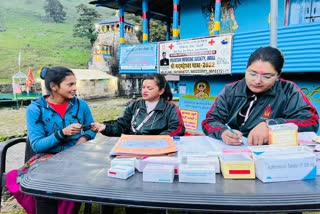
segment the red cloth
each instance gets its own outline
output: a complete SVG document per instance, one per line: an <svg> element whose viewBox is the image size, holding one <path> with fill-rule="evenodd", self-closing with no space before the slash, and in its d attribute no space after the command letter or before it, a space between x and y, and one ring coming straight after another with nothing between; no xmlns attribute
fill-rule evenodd
<svg viewBox="0 0 320 214"><path fill-rule="evenodd" d="M26 88L28 88L32 86L35 82L35 81L32 70L30 67L29 70L26 82Z"/></svg>

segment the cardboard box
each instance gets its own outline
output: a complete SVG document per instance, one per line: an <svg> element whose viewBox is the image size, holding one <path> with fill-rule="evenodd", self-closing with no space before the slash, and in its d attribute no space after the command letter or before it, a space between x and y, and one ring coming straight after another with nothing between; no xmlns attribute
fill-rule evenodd
<svg viewBox="0 0 320 214"><path fill-rule="evenodd" d="M130 166L120 165L114 165L116 166L112 166L108 171L108 176L111 177L115 178L126 179L131 176L135 174L135 172L134 167Z"/></svg>
<svg viewBox="0 0 320 214"><path fill-rule="evenodd" d="M313 153L316 155L316 161L317 171L317 175L320 175L320 152L317 151Z"/></svg>
<svg viewBox="0 0 320 214"><path fill-rule="evenodd" d="M149 164L158 164L173 165L174 167L174 173L177 174L178 174L178 168L179 164L178 159L177 157L161 156L157 157L151 157L141 158L137 158L135 162L135 167L139 172L143 172L144 168Z"/></svg>
<svg viewBox="0 0 320 214"><path fill-rule="evenodd" d="M220 160L221 170L224 177L224 178L229 179L255 179L255 168L253 159L247 154L226 154L220 156Z"/></svg>
<svg viewBox="0 0 320 214"><path fill-rule="evenodd" d="M116 157L117 158L113 158L111 161L111 168L112 166L121 165L129 166L131 167L135 167L135 162L136 158L124 158Z"/></svg>
<svg viewBox="0 0 320 214"><path fill-rule="evenodd" d="M252 151L253 157L256 157L260 155L275 155L279 154L279 155L296 153L300 153L304 152L313 153L313 149L307 146L285 146L279 147L272 145L265 145L261 146L253 146L247 147Z"/></svg>
<svg viewBox="0 0 320 214"><path fill-rule="evenodd" d="M213 155L212 156L210 155L192 154L181 153L183 154L178 153L179 164L190 165L197 165L195 166L208 165L214 167L216 173L220 173L220 163L218 157L219 156ZM179 168L180 170L180 167Z"/></svg>
<svg viewBox="0 0 320 214"><path fill-rule="evenodd" d="M152 182L173 183L174 175L174 167L173 165L155 164L149 164L144 168L143 173L143 181Z"/></svg>
<svg viewBox="0 0 320 214"><path fill-rule="evenodd" d="M256 170L256 174L257 178L263 182L272 182L285 181L315 179L317 172L316 159L315 155L311 153L304 152L302 153L296 153L279 155L261 155L255 159Z"/></svg>
<svg viewBox="0 0 320 214"><path fill-rule="evenodd" d="M269 126L269 143L270 145L283 146L287 146L298 145L298 126L292 123L286 123L288 124L270 125Z"/></svg>
<svg viewBox="0 0 320 214"><path fill-rule="evenodd" d="M216 176L215 167L212 165L196 165L180 164L179 167L179 182L199 183L216 183Z"/></svg>
<svg viewBox="0 0 320 214"><path fill-rule="evenodd" d="M304 146L278 147L270 146L262 146L254 148L255 147L249 148L252 150L256 168L256 174L257 178L264 182L275 182L282 181L301 180L314 179L317 174L316 155L308 147Z"/></svg>

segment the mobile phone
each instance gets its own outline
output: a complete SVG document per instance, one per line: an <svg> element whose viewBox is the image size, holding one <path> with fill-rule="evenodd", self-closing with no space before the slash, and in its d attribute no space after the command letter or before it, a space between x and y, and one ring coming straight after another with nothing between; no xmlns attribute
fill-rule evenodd
<svg viewBox="0 0 320 214"><path fill-rule="evenodd" d="M92 129L91 128L91 124L86 124L88 125L82 125L82 130L84 131Z"/></svg>

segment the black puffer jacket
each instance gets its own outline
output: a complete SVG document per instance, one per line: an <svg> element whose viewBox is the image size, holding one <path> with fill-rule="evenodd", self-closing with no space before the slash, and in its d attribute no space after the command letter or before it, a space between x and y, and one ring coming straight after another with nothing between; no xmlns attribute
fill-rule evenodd
<svg viewBox="0 0 320 214"><path fill-rule="evenodd" d="M219 95L207 114L205 119L202 123L202 128L205 134L214 138L221 139L221 134L228 128L224 125L227 123L232 129L240 130L246 138L250 132L257 124L271 118L279 124L288 123L295 123L298 127L298 131L312 131L317 132L319 124L319 117L315 108L295 83L282 79L276 82L271 89L260 96L255 107L246 122L240 126L237 120L238 113L247 101L246 84L245 79L226 85Z"/></svg>
<svg viewBox="0 0 320 214"><path fill-rule="evenodd" d="M136 130L139 126L145 119L148 115L146 107L144 100L138 100L130 104L125 110L123 116L112 122L106 122L106 129L101 133L108 136L119 136L122 134L152 135L161 135L180 136L184 135L185 129L181 113L177 106L173 102L167 101L161 98L158 103L154 110L150 118L142 125L140 129Z"/></svg>

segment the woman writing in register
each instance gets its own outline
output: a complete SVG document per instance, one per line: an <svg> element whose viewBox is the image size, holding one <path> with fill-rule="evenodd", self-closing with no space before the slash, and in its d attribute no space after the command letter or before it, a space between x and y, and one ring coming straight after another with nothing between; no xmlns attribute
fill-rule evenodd
<svg viewBox="0 0 320 214"><path fill-rule="evenodd" d="M123 116L112 122L105 122L104 124L96 123L92 124L91 129L96 132L100 132L107 136L119 136L122 134L154 135L162 135L179 136L184 135L185 129L181 114L177 106L171 101L173 96L168 83L164 77L157 73L152 73L143 78L142 87L142 99L132 102L125 110Z"/></svg>
<svg viewBox="0 0 320 214"><path fill-rule="evenodd" d="M298 131L310 131L317 132L318 128L319 118L315 108L297 85L292 82L280 79L284 62L284 58L282 54L278 49L271 47L261 47L252 53L247 63L247 70L243 79L225 86L216 99L202 124L203 131L208 136L219 139L228 144L235 145L241 145L240 137L244 136L247 137L247 141L249 145L260 145L268 143L269 129L267 123L271 122L275 124L293 123L298 126Z"/></svg>

